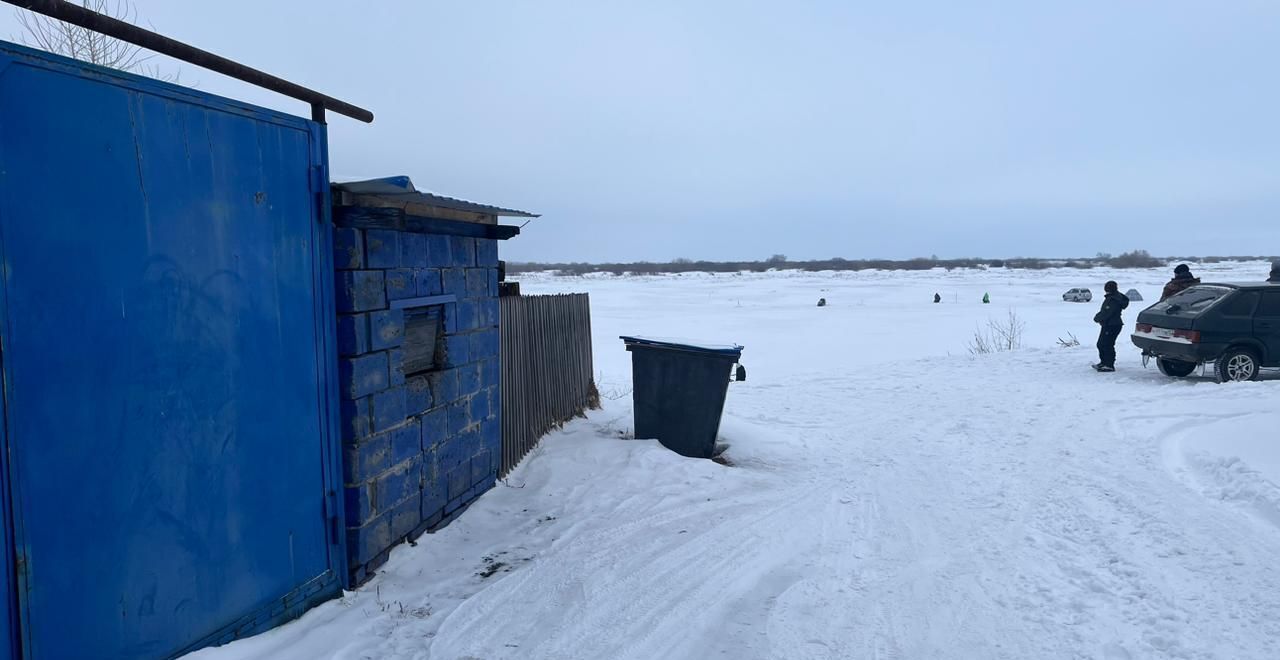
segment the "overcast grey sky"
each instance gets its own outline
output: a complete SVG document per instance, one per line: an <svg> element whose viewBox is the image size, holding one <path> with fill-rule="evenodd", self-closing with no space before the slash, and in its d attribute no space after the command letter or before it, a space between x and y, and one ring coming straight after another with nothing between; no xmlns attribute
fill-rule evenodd
<svg viewBox="0 0 1280 660"><path fill-rule="evenodd" d="M1076 256L1143 248L1158 254L1280 254L1280 3L1262 0L901 1L526 1L136 0L139 13L163 33L369 108L378 116L372 125L331 117L331 168L337 176L409 175L424 190L544 213L504 248L508 260L763 259L776 252L796 258L952 256ZM301 104L186 66L182 78L206 90L305 115ZM0 35L18 34L12 12L2 9Z"/></svg>

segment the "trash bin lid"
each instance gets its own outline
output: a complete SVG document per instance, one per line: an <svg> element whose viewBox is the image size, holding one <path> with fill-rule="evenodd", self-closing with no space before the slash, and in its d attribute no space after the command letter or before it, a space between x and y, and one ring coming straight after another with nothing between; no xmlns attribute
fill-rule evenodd
<svg viewBox="0 0 1280 660"><path fill-rule="evenodd" d="M740 357L744 347L736 344L724 344L669 338L624 336L620 337L626 344L629 350L632 346L643 346L652 348L704 353L726 356L736 359Z"/></svg>

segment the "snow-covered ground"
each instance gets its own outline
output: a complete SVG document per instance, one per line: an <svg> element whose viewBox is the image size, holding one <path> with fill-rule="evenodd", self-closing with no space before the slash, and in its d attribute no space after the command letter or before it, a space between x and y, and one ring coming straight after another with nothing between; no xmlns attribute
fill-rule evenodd
<svg viewBox="0 0 1280 660"><path fill-rule="evenodd" d="M734 658L1280 658L1280 379L1222 386L1204 378L1174 382L1141 365L1138 353L1123 335L1117 374L1094 373L1095 304L1064 304L1060 293L1077 285L1100 291L1110 277L1154 300L1169 271L973 271L902 273L692 275L643 278L525 276L525 292L589 291L592 295L596 366L605 407L548 438L513 474L447 529L398 550L370 584L268 634L195 654L201 660L355 658ZM744 344L749 379L731 386L722 431L733 466L678 457L651 440L630 438L629 357L617 336L625 334L693 337ZM976 327L1013 309L1026 324L1024 350L971 357L965 348ZM1206 280L1260 280L1266 264L1197 267ZM1056 346L1070 332L1082 341L1078 348ZM1143 302L1125 314L1129 326Z"/></svg>

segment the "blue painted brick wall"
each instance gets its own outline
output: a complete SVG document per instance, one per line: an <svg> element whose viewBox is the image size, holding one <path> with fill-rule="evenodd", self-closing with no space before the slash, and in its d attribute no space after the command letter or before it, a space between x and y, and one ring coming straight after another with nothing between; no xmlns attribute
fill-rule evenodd
<svg viewBox="0 0 1280 660"><path fill-rule="evenodd" d="M461 433L471 425L469 405L465 400L461 400L448 405L448 433L451 435L457 435Z"/></svg>
<svg viewBox="0 0 1280 660"><path fill-rule="evenodd" d="M391 432L391 462L397 464L422 455L421 432L421 422L415 419Z"/></svg>
<svg viewBox="0 0 1280 660"><path fill-rule="evenodd" d="M470 268L465 270L466 286L467 298L483 298L488 296L489 285L488 282L488 269Z"/></svg>
<svg viewBox="0 0 1280 660"><path fill-rule="evenodd" d="M427 237L425 235L405 232L400 235L400 261L399 265L403 268L425 268L430 266Z"/></svg>
<svg viewBox="0 0 1280 660"><path fill-rule="evenodd" d="M413 269L405 268L386 271L385 275L387 300L391 301L412 298L417 295L417 288L416 275Z"/></svg>
<svg viewBox="0 0 1280 660"><path fill-rule="evenodd" d="M337 271L335 282L335 303L338 312L359 312L380 309L386 306L384 276L381 271L355 270L355 271Z"/></svg>
<svg viewBox="0 0 1280 660"><path fill-rule="evenodd" d="M479 392L482 388L484 384L481 377L482 372L482 368L480 364L472 363L457 369L458 379L458 395L461 397L469 397Z"/></svg>
<svg viewBox="0 0 1280 660"><path fill-rule="evenodd" d="M387 430L404 422L406 417L406 389L403 385L374 394L370 403L371 418L374 432L379 432Z"/></svg>
<svg viewBox="0 0 1280 660"><path fill-rule="evenodd" d="M466 270L463 268L445 268L441 270L443 293L457 296L460 300L467 297L466 280Z"/></svg>
<svg viewBox="0 0 1280 660"><path fill-rule="evenodd" d="M353 356L369 352L369 342L368 319L367 314L355 314L338 316L337 333L337 341L340 356Z"/></svg>
<svg viewBox="0 0 1280 660"><path fill-rule="evenodd" d="M448 427L447 408L438 408L428 413L422 417L421 430L421 444L424 450L428 450L441 442L446 440L448 436Z"/></svg>
<svg viewBox="0 0 1280 660"><path fill-rule="evenodd" d="M455 512L493 485L501 451L498 386L500 341L497 329L497 241L376 229L334 229L335 270L341 426L343 442L343 503L347 518L348 557L353 577L369 576L393 544L434 524L447 522ZM393 301L444 294L456 296L456 302L445 304L443 369L406 379L403 371L404 311L389 309Z"/></svg>
<svg viewBox="0 0 1280 660"><path fill-rule="evenodd" d="M369 399L364 398L356 400L342 400L339 407L340 417L340 435L343 442L351 442L364 437L372 433L371 419L369 413Z"/></svg>
<svg viewBox="0 0 1280 660"><path fill-rule="evenodd" d="M455 266L464 267L474 267L476 264L476 242L474 238L466 237L452 236L450 239L450 246L452 261Z"/></svg>
<svg viewBox="0 0 1280 660"><path fill-rule="evenodd" d="M448 336L445 341L447 365L453 367L470 363L470 339L465 335L458 335Z"/></svg>
<svg viewBox="0 0 1280 660"><path fill-rule="evenodd" d="M378 351L400 346L402 344L405 327L404 320L404 311L400 308L369 313L369 329L371 350Z"/></svg>
<svg viewBox="0 0 1280 660"><path fill-rule="evenodd" d="M414 270L416 293L419 296L434 296L442 294L443 290L440 270L436 268L424 268Z"/></svg>
<svg viewBox="0 0 1280 660"><path fill-rule="evenodd" d="M361 230L339 228L334 231L334 261L336 269L343 270L360 269L364 267L364 252L363 235Z"/></svg>
<svg viewBox="0 0 1280 660"><path fill-rule="evenodd" d="M339 359L339 378L341 393L345 398L354 399L364 397L384 389L388 386L388 361L385 353L373 353L355 357Z"/></svg>
<svg viewBox="0 0 1280 660"><path fill-rule="evenodd" d="M430 410L433 406L434 399L429 379L424 376L417 376L406 382L406 414L411 415L420 415Z"/></svg>
<svg viewBox="0 0 1280 660"><path fill-rule="evenodd" d="M389 230L367 230L365 238L366 254L366 267L372 269L390 269L397 268L400 264L400 253L399 240L400 232Z"/></svg>
<svg viewBox="0 0 1280 660"><path fill-rule="evenodd" d="M476 265L480 267L497 269L499 260L498 241L489 239L476 239Z"/></svg>

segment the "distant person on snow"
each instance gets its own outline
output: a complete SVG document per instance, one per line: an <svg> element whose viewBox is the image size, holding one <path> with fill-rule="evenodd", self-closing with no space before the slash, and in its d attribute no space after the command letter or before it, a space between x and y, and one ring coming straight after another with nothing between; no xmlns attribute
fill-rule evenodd
<svg viewBox="0 0 1280 660"><path fill-rule="evenodd" d="M988 293L984 293L984 295L982 301L985 305L990 303L990 298Z"/></svg>
<svg viewBox="0 0 1280 660"><path fill-rule="evenodd" d="M1271 283L1280 283L1280 260L1272 264L1271 268L1270 275L1267 281Z"/></svg>
<svg viewBox="0 0 1280 660"><path fill-rule="evenodd" d="M933 302L936 304L941 302L941 296L937 293L936 292L934 298Z"/></svg>
<svg viewBox="0 0 1280 660"><path fill-rule="evenodd" d="M1200 279L1193 277L1190 268L1187 264L1179 264L1174 271L1174 277L1165 286L1162 293L1161 302L1176 294L1190 287L1200 283Z"/></svg>
<svg viewBox="0 0 1280 660"><path fill-rule="evenodd" d="M1094 366L1095 370L1102 372L1114 372L1116 355L1115 345L1123 326L1121 312L1129 306L1129 299L1118 291L1118 284L1114 281L1107 281L1104 288L1106 293L1103 304L1099 312L1094 316L1094 321L1101 326L1097 347L1099 354L1100 362Z"/></svg>
<svg viewBox="0 0 1280 660"><path fill-rule="evenodd" d="M819 307L825 307L827 304L825 298L820 298L816 305Z"/></svg>

